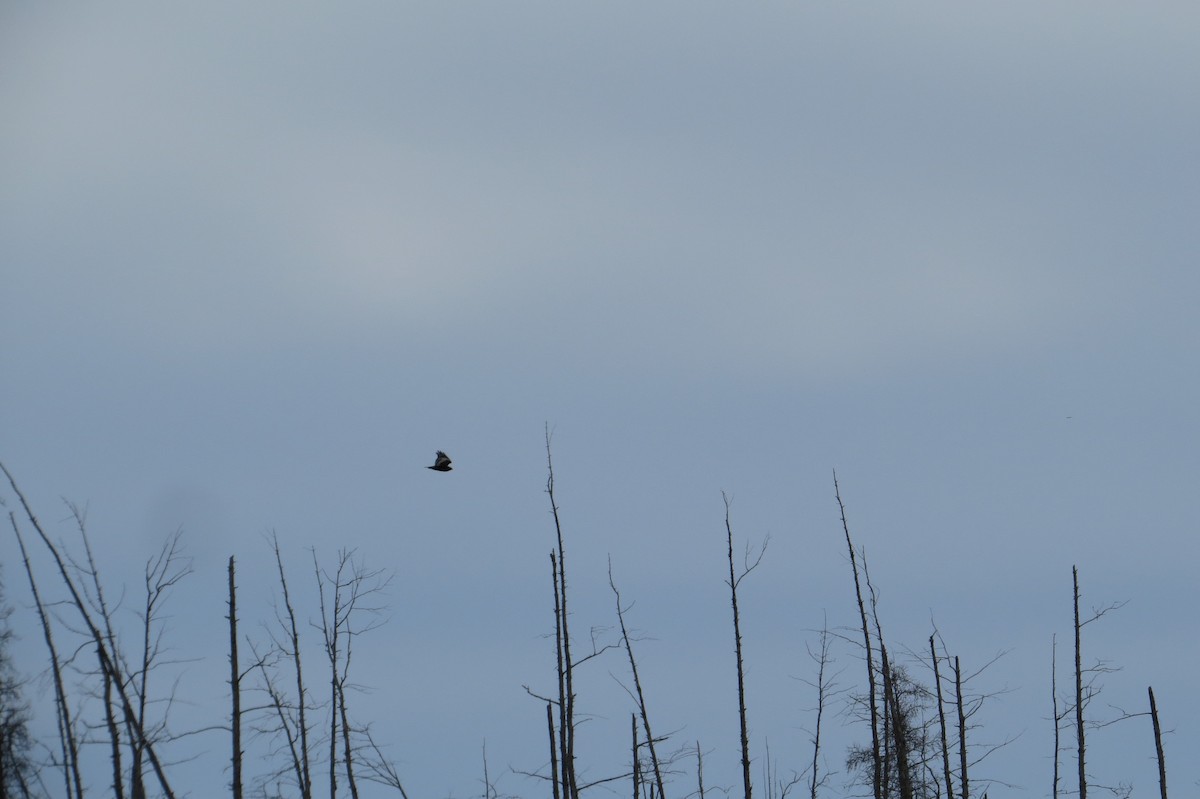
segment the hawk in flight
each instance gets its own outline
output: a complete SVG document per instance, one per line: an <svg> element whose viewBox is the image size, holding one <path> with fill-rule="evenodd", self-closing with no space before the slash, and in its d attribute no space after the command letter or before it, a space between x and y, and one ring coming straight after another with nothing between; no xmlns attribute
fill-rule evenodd
<svg viewBox="0 0 1200 799"><path fill-rule="evenodd" d="M446 472L452 470L451 464L451 460L443 451L437 451L436 454L435 463L427 468L438 471Z"/></svg>

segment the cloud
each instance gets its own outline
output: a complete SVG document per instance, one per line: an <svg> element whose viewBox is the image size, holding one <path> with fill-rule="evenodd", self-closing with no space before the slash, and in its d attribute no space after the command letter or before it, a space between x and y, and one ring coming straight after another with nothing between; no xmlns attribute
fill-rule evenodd
<svg viewBox="0 0 1200 799"><path fill-rule="evenodd" d="M709 19L645 11L634 26L611 14L538 13L536 26L515 12L477 19L452 12L381 12L380 18L214 11L152 13L131 22L107 14L35 15L25 22L31 41L13 57L22 78L3 87L23 122L4 138L17 163L4 203L21 257L19 284L35 301L127 343L205 354L249 351L325 334L401 339L432 328L442 335L503 340L540 355L581 356L598 365L693 369L714 360L760 371L871 365L1033 346L1060 327L1098 324L1126 285L1119 266L1095 263L1106 225L1121 203L1053 229L1042 220L1127 180L1110 160L1123 138L1098 84L1128 96L1174 62L1092 73L1117 32L1112 10L1088 21L1083 43L1065 44L1049 34L1068 22L1052 19L1009 48L1021 14L859 16L854 12L775 9ZM1048 85L1037 82L1052 55L1067 64ZM1152 18L1134 27L1140 37L1160 32ZM1116 280L1080 281L1092 269ZM836 38L852 22L857 40Z"/></svg>

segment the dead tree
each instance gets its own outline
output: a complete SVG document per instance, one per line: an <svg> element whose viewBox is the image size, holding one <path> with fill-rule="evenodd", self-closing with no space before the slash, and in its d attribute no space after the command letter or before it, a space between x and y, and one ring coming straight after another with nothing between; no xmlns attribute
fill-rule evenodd
<svg viewBox="0 0 1200 799"><path fill-rule="evenodd" d="M242 723L241 700L241 674L239 669L235 567L235 557L230 555L228 562L228 594L230 650L231 732L231 759L232 773L231 790L233 799L242 799L243 792L242 775L242 761L243 755L241 739Z"/></svg>
<svg viewBox="0 0 1200 799"><path fill-rule="evenodd" d="M1078 792L1079 799L1086 799L1088 784L1086 765L1085 711L1089 703L1101 691L1095 682L1100 675L1114 670L1102 661L1096 661L1094 665L1084 669L1081 648L1081 632L1084 627L1102 618L1109 612L1123 607L1124 602L1116 602L1100 608L1093 608L1090 616L1085 619L1081 618L1078 567L1072 566L1074 625L1074 705L1072 709L1074 714L1077 750L1078 779L1079 783Z"/></svg>
<svg viewBox="0 0 1200 799"><path fill-rule="evenodd" d="M1075 711L1077 743L1078 789L1079 799L1087 799L1087 785L1085 759L1085 739L1084 716L1085 701L1081 649L1081 633L1082 625L1080 619L1078 573L1077 567L1072 566L1073 584L1074 634Z"/></svg>
<svg viewBox="0 0 1200 799"><path fill-rule="evenodd" d="M551 782L553 799L561 799L558 768L558 749L555 735L553 711L553 706L551 702L546 702L546 708L547 722L549 737L549 741L551 772Z"/></svg>
<svg viewBox="0 0 1200 799"><path fill-rule="evenodd" d="M726 584L730 587L735 645L741 758L744 794L744 799L752 799L752 788L745 689L744 660L737 591L742 580L760 564L766 548L765 541L752 562L749 549L744 560L742 573L736 574L735 567L729 498L723 491L722 496L725 506L725 524L727 535L727 544L729 571L729 578Z"/></svg>
<svg viewBox="0 0 1200 799"><path fill-rule="evenodd" d="M268 697L267 709L274 712L276 722L270 727L255 727L256 732L263 734L284 736L294 778L302 796L309 785L305 781L306 754L302 754L299 738L299 728L292 714L293 706L277 685L272 675L271 656L260 654L253 642L249 642L256 662L255 667L260 673L263 682L261 690L265 691ZM278 779L283 774L280 770L267 779Z"/></svg>
<svg viewBox="0 0 1200 799"><path fill-rule="evenodd" d="M369 750L373 756L365 758L360 761L365 770L364 779L396 789L401 795L402 799L408 799L408 794L403 786L398 773L392 761L386 757L379 746L374 740L368 726L363 732Z"/></svg>
<svg viewBox="0 0 1200 799"><path fill-rule="evenodd" d="M145 765L150 744L168 739L167 717L174 696L168 696L162 718L155 722L150 719L150 674L163 665L165 624L161 620L161 607L177 584L192 572L190 562L182 553L182 531L177 531L164 542L157 555L147 561L144 570L144 601L139 615L141 623L140 653L135 667L129 665L119 644L113 622L113 609L107 604L103 585L90 543L84 510L73 504L69 504L85 554L85 565L72 561L74 568L84 579L84 593L103 628L109 655L118 667L116 672L107 670L101 660L98 671L103 683L105 720L109 734L114 780L114 794L119 799L124 795L121 756L121 737L117 718L119 714L130 754L129 786L132 799L146 799ZM131 690L135 705L132 713L118 706L115 701L118 688L122 695Z"/></svg>
<svg viewBox="0 0 1200 799"><path fill-rule="evenodd" d="M126 688L126 674L118 653L110 643L110 637L102 631L82 590L72 576L65 557L47 535L12 476L1 463L0 471L3 471L20 503L27 519L54 560L59 575L71 598L71 604L78 614L97 653L102 672L110 677L116 692L115 699L138 744L143 747L164 795L170 799L174 799L174 794L153 742L147 737L146 732L136 721L137 712Z"/></svg>
<svg viewBox="0 0 1200 799"><path fill-rule="evenodd" d="M558 736L558 756L561 766L561 790L564 798L571 799L575 798L573 760L570 756L574 727L573 708L568 687L571 683L569 676L574 671L570 658L563 600L564 585L557 550L550 552L553 588L555 628L557 695L556 705L559 713Z"/></svg>
<svg viewBox="0 0 1200 799"><path fill-rule="evenodd" d="M321 619L320 628L330 673L329 771L330 799L335 799L337 790L338 745L342 747L341 761L345 769L347 784L353 799L359 799L354 767L354 747L347 703L346 691L353 652L353 643L357 637L377 628L383 623L381 607L369 604L371 597L384 589L390 580L383 570L370 570L354 558L354 551L342 549L338 555L337 568L331 573L321 567L313 550L313 564L317 582ZM365 614L366 620L358 621Z"/></svg>
<svg viewBox="0 0 1200 799"><path fill-rule="evenodd" d="M353 799L358 799L359 795L354 769L354 747L351 741L351 727L348 714L345 690L345 680L344 677L338 679L337 692L337 708L341 723L344 764L349 788Z"/></svg>
<svg viewBox="0 0 1200 799"><path fill-rule="evenodd" d="M79 767L79 744L75 735L74 722L63 676L63 665L54 641L51 625L35 579L23 537L20 532L14 513L9 513L10 521L19 546L50 659L50 675L53 683L55 696L56 720L62 759L61 764L66 791L65 796L83 799L83 785Z"/></svg>
<svg viewBox="0 0 1200 799"><path fill-rule="evenodd" d="M820 753L822 742L822 728L826 705L831 697L836 693L834 680L836 676L826 675L830 662L831 639L827 623L822 626L820 634L820 645L818 651L814 653L806 643L806 650L810 658L817 666L817 676L814 682L804 681L816 689L817 697L815 724L811 739L812 747L812 759L810 764L809 787L810 799L817 799L818 789L827 781L827 775L820 775Z"/></svg>
<svg viewBox="0 0 1200 799"><path fill-rule="evenodd" d="M854 580L855 592L860 618L863 637L868 681L868 702L871 731L871 776L874 799L884 799L884 786L885 782L880 731L880 715L878 705L876 687L877 683L869 622L863 596L855 550L851 540L844 504L841 497L835 470L834 473L835 498L838 504Z"/></svg>
<svg viewBox="0 0 1200 799"><path fill-rule="evenodd" d="M900 799L913 799L914 793L911 752L913 742L910 735L912 725L906 709L902 706L897 685L897 675L890 663L886 646L880 641L881 671L884 677L884 697L891 717L890 730L895 758L896 776L899 789Z"/></svg>
<svg viewBox="0 0 1200 799"><path fill-rule="evenodd" d="M869 602L870 614L880 655L880 665L877 673L881 682L880 690L882 694L883 706L880 722L880 736L882 748L881 783L884 794L888 795L894 779L898 779L899 775L892 770L896 760L896 741L892 726L900 720L893 712L893 704L888 699L886 691L888 682L894 683L899 670L895 664L889 664L878 609L878 595L870 575L865 549L862 548L860 564Z"/></svg>
<svg viewBox="0 0 1200 799"><path fill-rule="evenodd" d="M486 751L486 739L482 745L483 784L484 786L484 791L482 799L497 799L498 793L489 775L489 766Z"/></svg>
<svg viewBox="0 0 1200 799"><path fill-rule="evenodd" d="M1054 731L1053 773L1052 782L1052 799L1058 799L1060 780L1061 724L1063 716L1059 713L1058 701L1056 667L1057 653L1056 634L1052 639L1052 666L1051 670L1052 716Z"/></svg>
<svg viewBox="0 0 1200 799"><path fill-rule="evenodd" d="M554 582L556 659L558 684L559 730L559 760L561 768L562 792L564 799L578 799L579 788L576 779L574 746L575 740L574 686L573 681L575 664L572 659L570 638L564 539L561 522L554 492L554 475L551 451L551 434L548 424L546 430L547 479L546 492L549 498L557 540L557 549L550 555Z"/></svg>
<svg viewBox="0 0 1200 799"><path fill-rule="evenodd" d="M959 656L955 656L954 661L955 689L959 734L959 744L961 799L969 799L968 760L966 738L966 717L964 707L962 685L962 679Z"/></svg>
<svg viewBox="0 0 1200 799"><path fill-rule="evenodd" d="M778 761L771 756L769 741L764 741L764 754L763 777L767 799L787 799L793 788L802 781L803 776L793 771L790 779L780 778L778 770Z"/></svg>
<svg viewBox="0 0 1200 799"><path fill-rule="evenodd" d="M645 698L624 616L620 594L614 582L610 558L609 565L609 583L616 599L616 610L624 646L628 656L639 712L646 737L646 744L650 757L659 799L666 799L661 769L655 746L656 740L652 733ZM635 785L637 761L635 756ZM635 730L635 755L636 753L636 728Z"/></svg>
<svg viewBox="0 0 1200 799"><path fill-rule="evenodd" d="M325 606L324 582L313 551L314 566L317 572L317 584L320 591L321 617L321 624L326 654L330 664L330 710L329 721L330 727L328 736L329 744L329 798L335 799L337 794L337 750L338 738L337 734L338 716L337 679L338 671L337 666L339 658L338 647L340 636L331 634ZM335 592L336 597L333 612L335 619L341 614L337 602L340 598L340 592Z"/></svg>
<svg viewBox="0 0 1200 799"><path fill-rule="evenodd" d="M146 799L145 766L149 745L168 739L167 715L175 697L168 695L166 709L158 721L150 720L150 675L163 664L165 626L161 619L161 607L175 586L193 570L182 551L182 534L179 530L165 541L157 555L147 561L144 571L144 602L139 615L141 623L140 651L136 665L130 666L118 641L113 622L114 609L109 606L90 542L84 511L76 505L68 503L78 531L85 556L84 564L71 559L74 570L83 578L83 592L92 612L103 627L108 655L117 667L116 672L106 668L102 654L98 652L98 671L103 687L105 721L109 736L115 797L122 799L124 793L120 727L125 729L125 745L130 751L129 788L133 799ZM118 689L123 700L127 691L132 692L134 705L132 713L117 702Z"/></svg>
<svg viewBox="0 0 1200 799"><path fill-rule="evenodd" d="M277 641L276 646L284 655L292 667L296 689L296 717L294 728L287 717L281 695L271 683L264 666L262 670L271 697L290 747L296 778L302 799L312 799L312 784L309 737L309 723L307 718L308 696L304 678L299 631L294 607L292 603L277 535L272 532L271 541L279 578L285 616L276 616L285 638L282 642Z"/></svg>
<svg viewBox="0 0 1200 799"><path fill-rule="evenodd" d="M396 768L373 737L369 726L355 726L348 699L356 688L349 677L358 638L384 624L384 608L373 599L388 588L390 573L366 568L352 550L339 550L336 567L323 568L314 549L310 551L317 588L319 618L309 623L321 636L320 640L329 670L329 703L312 703L305 676L299 627L277 535L270 539L275 559L283 602L276 608L275 625L270 628L271 648L261 655L251 640L250 645L256 663L247 670L258 670L262 680L260 689L267 694L267 703L257 711L264 711L271 717L256 728L257 732L283 739L279 749L287 754L288 765L266 778L279 781L290 772L303 799L310 799L312 792L310 740L316 737L310 720L312 711L325 706L328 713L329 787L336 793L344 776L346 789L352 797L357 797L361 779L395 789L406 799L407 795ZM285 680L294 680L295 698L279 685L279 663L284 663Z"/></svg>
<svg viewBox="0 0 1200 799"><path fill-rule="evenodd" d="M124 799L124 776L121 752L122 743L120 729L116 716L116 710L114 698L114 678L104 667L101 659L101 677L104 689L102 694L106 728L109 735L110 759L112 774L114 799ZM135 792L143 787L139 778L136 782ZM142 799L139 795L134 799Z"/></svg>
<svg viewBox="0 0 1200 799"><path fill-rule="evenodd" d="M99 673L103 686L103 708L110 752L114 799L125 799L125 781L122 760L122 739L117 706L114 700L114 675L105 669L98 650ZM82 568L72 560L73 565L91 582L93 592L88 598L103 624L111 652L117 652L117 642L103 588L90 546L84 511L75 505L69 505L83 544L87 562L86 568ZM145 799L141 768L133 768L131 772L131 787L135 799ZM136 750L133 731L129 730L129 745ZM130 716L125 716L126 724L130 723ZM84 589L86 595L87 589L85 581Z"/></svg>
<svg viewBox="0 0 1200 799"><path fill-rule="evenodd" d="M947 793L947 799L954 799L950 762L945 711L938 655L935 646L935 635L931 634L929 638L930 652L933 667L940 732L944 779Z"/></svg>
<svg viewBox="0 0 1200 799"><path fill-rule="evenodd" d="M1148 687L1149 705L1153 728L1159 777L1159 782L1161 799L1167 799L1167 789L1165 760L1162 742L1162 734L1155 697L1152 687Z"/></svg>
<svg viewBox="0 0 1200 799"><path fill-rule="evenodd" d="M639 751L637 715L631 714L631 737L632 741L631 752L632 788L632 799L640 799L640 782L641 772Z"/></svg>
<svg viewBox="0 0 1200 799"><path fill-rule="evenodd" d="M137 724L142 731L155 730L150 736L129 735L132 750L131 779L134 799L143 799L145 792L143 773L146 746L142 739L155 737L161 732L165 732L165 718L160 724L152 724L147 715L149 699L149 678L164 651L163 646L164 626L159 619L161 607L172 588L192 571L190 564L181 552L181 532L177 531L164 543L157 556L147 561L144 573L145 600L142 615L142 643L139 667L130 675L137 701ZM88 557L91 564L91 551L88 547Z"/></svg>

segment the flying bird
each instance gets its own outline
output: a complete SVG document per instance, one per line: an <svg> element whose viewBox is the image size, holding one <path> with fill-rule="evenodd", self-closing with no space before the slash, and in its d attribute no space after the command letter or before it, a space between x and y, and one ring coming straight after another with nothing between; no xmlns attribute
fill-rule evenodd
<svg viewBox="0 0 1200 799"><path fill-rule="evenodd" d="M427 468L438 471L446 472L452 470L451 463L451 459L443 452L439 450L436 453L435 463Z"/></svg>

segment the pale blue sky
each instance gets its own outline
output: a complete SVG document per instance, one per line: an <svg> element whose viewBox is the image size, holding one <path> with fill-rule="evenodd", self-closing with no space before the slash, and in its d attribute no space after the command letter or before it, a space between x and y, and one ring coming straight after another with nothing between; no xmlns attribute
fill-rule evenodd
<svg viewBox="0 0 1200 799"><path fill-rule="evenodd" d="M360 679L376 689L360 713L392 747L413 799L475 794L483 739L504 793L542 797L543 786L507 772L544 764L544 716L521 686L550 690L548 554L554 539L544 491L543 424L554 425L559 497L569 542L577 631L614 622L604 568L608 555L646 641L639 652L657 727L708 748L707 781L732 787L739 777L720 491L731 492L738 535L772 543L743 600L757 776L767 738L782 773L807 763L808 628L855 622L830 473L838 469L854 532L867 549L893 648L922 648L933 618L965 664L1008 650L981 687L1014 689L988 706L980 742L1021 735L975 774L1016 784L992 795L1049 795L1049 641L1070 632L1070 565L1080 565L1087 602L1130 601L1089 633L1089 652L1121 664L1101 700L1139 711L1152 683L1165 718L1173 790L1197 785L1196 588L1197 366L1200 225L1200 12L1189 4L810 4L357 4L326 7L216 2L185 9L155 4L6 4L0 15L0 455L56 532L68 534L59 497L85 504L109 579L137 586L142 562L180 525L196 567L176 606L178 652L191 658L179 721L217 722L223 706L223 565L231 553L242 562L246 625L270 618L271 570L263 532L276 529L300 582L311 546L327 557L347 546L394 573L391 622L361 648ZM629 730L622 659L596 664L581 687L592 775L621 769ZM1149 721L1140 718L1095 734L1096 781L1154 789ZM207 767L180 767L195 796L216 795L227 743L216 735L187 744ZM0 545L10 602L27 603L10 535ZM839 721L828 752L832 767L865 729ZM456 460L450 475L424 470L438 448ZM38 641L25 626L21 657L34 668ZM843 648L847 687L860 666Z"/></svg>

